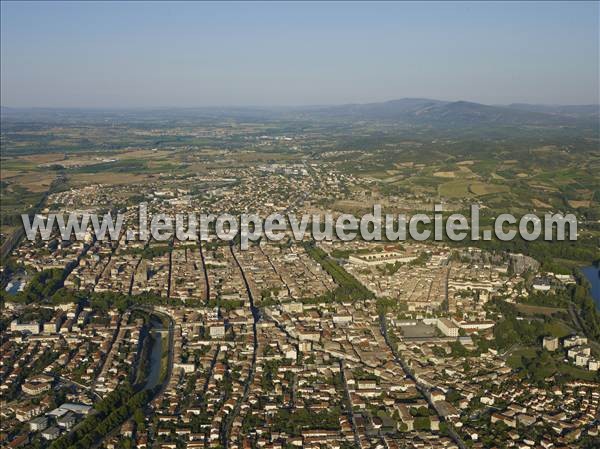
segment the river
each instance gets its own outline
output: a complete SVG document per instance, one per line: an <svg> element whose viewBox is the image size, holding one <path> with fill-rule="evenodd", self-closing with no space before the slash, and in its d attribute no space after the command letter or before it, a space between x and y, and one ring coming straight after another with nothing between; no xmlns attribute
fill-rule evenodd
<svg viewBox="0 0 600 449"><path fill-rule="evenodd" d="M153 389L161 382L160 375L161 361L163 349L162 341L163 335L161 331L163 327L161 322L153 317L152 320L150 333L153 338L153 343L150 355L150 369L145 386L146 389Z"/></svg>
<svg viewBox="0 0 600 449"><path fill-rule="evenodd" d="M591 294L596 304L597 309L600 310L600 267L596 267L592 265L584 268L581 270L591 285Z"/></svg>

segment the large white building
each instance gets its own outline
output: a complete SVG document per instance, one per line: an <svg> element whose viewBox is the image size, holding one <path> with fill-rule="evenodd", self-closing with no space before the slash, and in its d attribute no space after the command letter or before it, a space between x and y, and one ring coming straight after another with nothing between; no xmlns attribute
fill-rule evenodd
<svg viewBox="0 0 600 449"><path fill-rule="evenodd" d="M413 254L409 254L391 251L382 252L363 254L349 255L349 262L358 265L363 265L374 266L383 264L406 263L410 262L416 259L417 255Z"/></svg>
<svg viewBox="0 0 600 449"><path fill-rule="evenodd" d="M444 335L451 337L459 337L459 328L452 320L445 318L439 318L437 321L437 326Z"/></svg>
<svg viewBox="0 0 600 449"><path fill-rule="evenodd" d="M555 351L558 349L559 345L558 338L549 336L547 336L543 338L543 345L542 343L543 348L549 351Z"/></svg>
<svg viewBox="0 0 600 449"><path fill-rule="evenodd" d="M564 339L563 344L565 348L568 348L587 344L588 341L586 337L583 337L575 335Z"/></svg>
<svg viewBox="0 0 600 449"><path fill-rule="evenodd" d="M478 321L460 321L455 324L460 328L469 331L477 331L490 329L494 327L495 322L490 320L482 320Z"/></svg>
<svg viewBox="0 0 600 449"><path fill-rule="evenodd" d="M10 325L11 332L27 332L33 334L40 334L40 325L38 322L20 323L19 324L17 320L13 320Z"/></svg>
<svg viewBox="0 0 600 449"><path fill-rule="evenodd" d="M225 326L221 324L217 325L211 325L209 328L209 334L211 338L221 338L225 336Z"/></svg>

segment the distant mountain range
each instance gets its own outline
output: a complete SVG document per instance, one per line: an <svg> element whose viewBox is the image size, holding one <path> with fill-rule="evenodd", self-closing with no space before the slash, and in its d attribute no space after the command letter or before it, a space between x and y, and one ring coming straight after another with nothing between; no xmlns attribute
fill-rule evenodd
<svg viewBox="0 0 600 449"><path fill-rule="evenodd" d="M444 101L421 98L405 98L377 103L355 104L328 106L281 107L215 107L181 108L78 109L58 108L1 108L2 118L23 121L31 120L48 121L108 120L121 121L163 121L228 118L249 120L269 120L288 119L362 121L379 121L428 126L439 128L503 126L585 126L598 127L600 118L600 105L537 105L517 103L508 105L488 105L465 101Z"/></svg>
<svg viewBox="0 0 600 449"><path fill-rule="evenodd" d="M600 118L600 106L592 104L586 105L537 105L518 103L514 103L507 106L510 108L533 112L538 112L548 114L571 116L581 118Z"/></svg>
<svg viewBox="0 0 600 449"><path fill-rule="evenodd" d="M426 125L446 125L450 126L467 125L497 125L501 126L528 125L572 125L584 121L597 120L600 116L600 105L564 106L555 106L520 104L514 104L506 106L488 105L464 101L458 101L452 102L419 98L407 98L378 103L353 104L316 108L304 111L309 115L313 115L333 118L361 120L375 120L394 121Z"/></svg>

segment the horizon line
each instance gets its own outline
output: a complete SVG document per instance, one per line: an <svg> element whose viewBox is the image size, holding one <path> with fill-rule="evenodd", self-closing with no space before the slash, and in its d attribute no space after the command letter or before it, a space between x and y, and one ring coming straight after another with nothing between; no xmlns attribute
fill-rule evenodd
<svg viewBox="0 0 600 449"><path fill-rule="evenodd" d="M232 109L236 108L243 109L266 109L289 108L314 108L378 104L383 104L396 101L409 100L417 100L432 101L450 103L468 103L500 107L509 107L513 105L523 105L556 107L579 106L596 106L600 107L600 101L596 102L576 103L547 103L520 101L515 101L508 103L483 103L478 101L466 100L442 100L434 98L424 97L402 97L386 100L363 102L327 103L317 104L268 104L264 105L248 104L220 104L186 106L180 105L158 105L146 106L126 105L104 106L63 106L57 105L47 106L34 105L20 106L0 105L0 109L31 110L50 110L54 109L73 110L102 110L106 111L115 110L146 110L169 109L214 109L219 108Z"/></svg>

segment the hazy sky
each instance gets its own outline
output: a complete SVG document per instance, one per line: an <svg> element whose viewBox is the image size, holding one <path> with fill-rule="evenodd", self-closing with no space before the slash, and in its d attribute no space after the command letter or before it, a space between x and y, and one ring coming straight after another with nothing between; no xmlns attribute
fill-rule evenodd
<svg viewBox="0 0 600 449"><path fill-rule="evenodd" d="M51 2L29 3L1 1L1 104L7 106L131 107L174 106L318 104L380 101L405 97L425 97L450 100L462 99L487 103L529 102L534 103L576 104L599 103L599 2L469 3L266 3L131 3Z"/></svg>

